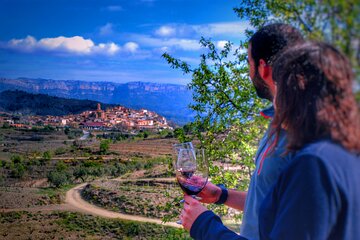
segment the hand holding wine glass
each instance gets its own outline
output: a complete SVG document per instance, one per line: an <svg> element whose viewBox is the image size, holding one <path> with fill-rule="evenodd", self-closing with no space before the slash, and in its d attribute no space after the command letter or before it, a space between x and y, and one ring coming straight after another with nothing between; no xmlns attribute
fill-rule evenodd
<svg viewBox="0 0 360 240"><path fill-rule="evenodd" d="M205 206L204 206L198 201L189 195L185 195L184 198L186 204L185 204L180 216L180 221L183 226L186 230L190 231L191 227L196 219L204 212L208 210Z"/></svg>
<svg viewBox="0 0 360 240"><path fill-rule="evenodd" d="M176 178L183 191L189 195L193 195L194 196L200 192L205 186L207 182L208 178L208 164L207 159L205 155L204 149L199 149L189 148L187 149L183 148L179 150L177 159L175 163Z"/></svg>
<svg viewBox="0 0 360 240"><path fill-rule="evenodd" d="M175 144L174 148L177 154L177 158L175 158L174 163L174 167L176 175L177 180L183 191L194 198L196 198L196 194L198 194L205 186L207 182L208 178L208 163L207 159L205 155L204 149L195 149L190 141L187 143ZM182 224L181 221L177 221L178 224Z"/></svg>

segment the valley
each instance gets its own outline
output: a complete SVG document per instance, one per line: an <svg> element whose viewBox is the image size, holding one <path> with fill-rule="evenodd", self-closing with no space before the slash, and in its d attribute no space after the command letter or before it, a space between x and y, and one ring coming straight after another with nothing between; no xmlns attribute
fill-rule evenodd
<svg viewBox="0 0 360 240"><path fill-rule="evenodd" d="M145 139L138 137L133 139L115 140L110 142L106 152L101 152L100 148L102 132L96 130L91 133L97 137L80 141L82 134L74 134L74 139L70 139L64 131L34 132L30 130L8 129L0 128L0 137L1 141L0 150L1 167L0 192L0 235L2 239L77 239L81 238L92 239L190 239L188 234L173 222L178 219L181 203L182 193L175 181L172 166L173 151L172 144L179 142L174 138L165 138L160 135L152 134ZM39 136L41 140L29 141L26 136ZM233 222L228 225L237 230L238 223Z"/></svg>

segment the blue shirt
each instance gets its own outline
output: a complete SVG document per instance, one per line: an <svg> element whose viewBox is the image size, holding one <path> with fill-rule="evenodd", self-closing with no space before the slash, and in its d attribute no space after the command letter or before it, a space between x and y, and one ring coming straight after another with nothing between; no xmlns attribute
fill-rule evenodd
<svg viewBox="0 0 360 240"><path fill-rule="evenodd" d="M260 206L266 195L277 180L281 172L288 163L289 158L283 156L287 142L286 141L286 135L285 131L281 131L276 148L272 152L271 150L275 140L269 136L271 129L270 130L271 122L269 127L259 144L255 159L256 168L251 178L246 200L243 221L240 232L241 235L248 239L259 239L258 216ZM205 215L214 219L211 233L213 237L209 236L196 238L194 239L231 239L230 235L235 237L235 239L240 236L228 230L224 225L220 226L221 220L212 213L208 211ZM272 118L274 114L274 108L271 107L262 111L260 114L266 118ZM220 230L215 234L216 229ZM219 226L215 227L215 222ZM195 230L192 231L195 235ZM200 227L194 227L198 229Z"/></svg>
<svg viewBox="0 0 360 240"><path fill-rule="evenodd" d="M296 154L281 174L276 183L267 195L261 206L259 214L259 225L260 239L320 239L347 239L351 240L360 238L360 157L350 153L340 146L329 141L321 141L309 145ZM190 235L195 239L217 240L221 239L232 240L245 240L246 238L240 236L226 228L222 223L220 218L210 211L206 211L196 219L190 231Z"/></svg>
<svg viewBox="0 0 360 240"><path fill-rule="evenodd" d="M287 164L290 158L283 156L287 142L285 131L281 131L276 148L273 152L271 152L272 146L274 143L274 137L270 140L271 122L267 131L261 140L259 146L255 159L256 168L251 178L244 209L244 214L240 230L240 234L248 239L259 239L258 216L260 206L266 195L277 180L280 174ZM261 115L268 118L272 118L274 114L274 108L272 107L262 111Z"/></svg>
<svg viewBox="0 0 360 240"><path fill-rule="evenodd" d="M261 239L356 239L360 239L360 157L350 153L339 145L326 140L310 144L298 153L281 175L273 190L267 196L260 209L259 224Z"/></svg>

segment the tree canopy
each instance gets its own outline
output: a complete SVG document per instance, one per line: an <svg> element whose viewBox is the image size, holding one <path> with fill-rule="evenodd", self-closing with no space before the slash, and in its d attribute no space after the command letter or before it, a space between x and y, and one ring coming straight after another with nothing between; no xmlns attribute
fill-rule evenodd
<svg viewBox="0 0 360 240"><path fill-rule="evenodd" d="M238 6L233 9L241 19L248 19L253 29L257 29L265 24L272 22L282 22L291 24L301 30L305 36L309 39L328 42L334 45L340 50L349 58L351 62L357 77L357 81L360 82L360 5L358 0L298 0L292 1L270 0L261 1L257 0L240 0ZM247 33L252 35L252 30Z"/></svg>
<svg viewBox="0 0 360 240"><path fill-rule="evenodd" d="M201 38L200 43L207 51L200 56L200 64L194 68L187 63L164 52L163 56L172 67L180 70L185 74L191 74L192 79L188 86L193 93L194 104L188 106L196 112L196 117L194 122L190 124L194 138L198 138L202 147L207 148L210 161L210 173L213 182L224 182L230 187L246 189L248 184L248 177L252 171L253 165L253 159L257 146L258 140L265 128L267 122L259 116L259 110L267 104L257 97L248 75L248 64L246 60L246 51L248 38L260 27L273 22L279 22L288 23L300 29L308 39L330 42L348 56L351 61L358 80L360 83L360 23L360 5L355 2L359 0L329 0L325 1L317 0L290 1L270 0L240 0L234 10L241 20L249 21L249 27L246 31L247 39L241 43L236 50L231 42L227 43L223 49L216 48L210 39ZM230 174L216 166L215 162L220 160L237 163L240 167L238 172Z"/></svg>

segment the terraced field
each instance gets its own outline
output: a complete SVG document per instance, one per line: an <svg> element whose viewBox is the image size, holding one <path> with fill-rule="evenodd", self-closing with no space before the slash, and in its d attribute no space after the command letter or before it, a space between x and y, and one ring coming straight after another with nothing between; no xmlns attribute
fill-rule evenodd
<svg viewBox="0 0 360 240"><path fill-rule="evenodd" d="M145 139L145 140L129 142L120 142L115 144L111 144L110 149L111 152L115 152L123 156L125 155L129 156L134 155L154 157L161 156L169 156L173 154L172 145L179 142L175 139Z"/></svg>
<svg viewBox="0 0 360 240"><path fill-rule="evenodd" d="M172 199L181 198L182 194L174 179L168 179L152 180L148 179L140 180L135 181L117 180L99 181L95 181L85 187L81 195L89 202L104 208L118 212L134 215L158 218L163 218L167 213L163 211L167 203L171 202ZM172 208L174 214L178 215L180 211L179 210L180 205L174 206Z"/></svg>

